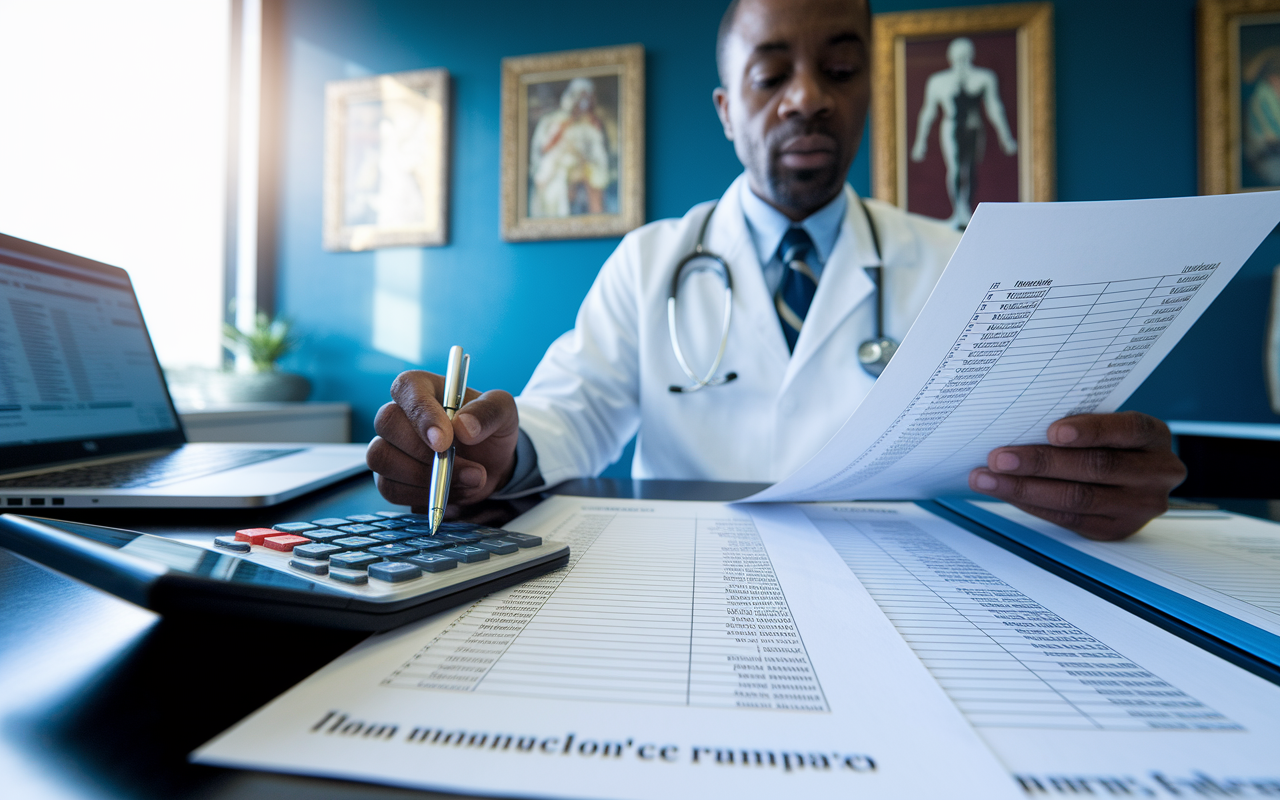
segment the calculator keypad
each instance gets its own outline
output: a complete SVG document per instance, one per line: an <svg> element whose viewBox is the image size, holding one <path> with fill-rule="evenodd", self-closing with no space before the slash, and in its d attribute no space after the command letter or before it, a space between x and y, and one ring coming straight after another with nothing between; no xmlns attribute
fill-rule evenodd
<svg viewBox="0 0 1280 800"><path fill-rule="evenodd" d="M359 588L362 593L377 587L409 586L428 575L457 570L483 570L486 562L511 556L543 544L541 537L465 523L443 523L433 536L429 516L380 512L367 514L278 523L269 528L244 529L215 540L215 547L246 554L257 562L305 574L320 582L330 581Z"/></svg>

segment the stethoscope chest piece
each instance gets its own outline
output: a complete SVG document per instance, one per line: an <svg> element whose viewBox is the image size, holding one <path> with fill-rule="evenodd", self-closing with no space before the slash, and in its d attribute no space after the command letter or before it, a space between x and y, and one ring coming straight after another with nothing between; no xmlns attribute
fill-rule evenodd
<svg viewBox="0 0 1280 800"><path fill-rule="evenodd" d="M890 338L883 337L876 339L870 339L860 343L857 354L859 362L862 368L871 375L877 377L881 374L898 349L898 343Z"/></svg>

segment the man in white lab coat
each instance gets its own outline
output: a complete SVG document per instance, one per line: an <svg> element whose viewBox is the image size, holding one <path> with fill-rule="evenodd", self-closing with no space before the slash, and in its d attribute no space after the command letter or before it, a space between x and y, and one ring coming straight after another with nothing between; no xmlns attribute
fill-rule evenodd
<svg viewBox="0 0 1280 800"><path fill-rule="evenodd" d="M440 407L441 377L417 370L401 374L392 385L393 402L380 409L367 459L383 495L396 504L425 505L433 452L458 444L451 503L466 505L493 495L510 496L601 471L639 431L633 477L772 482L783 478L823 447L875 383L859 364L857 347L876 332L876 291L865 267L883 266L884 333L900 341L921 309L959 239L944 225L856 195L844 182L861 137L869 101L870 12L864 0L736 0L724 15L717 51L722 86L713 93L716 110L745 170L718 201L699 204L680 219L658 221L630 233L605 264L580 309L574 329L554 342L518 399L502 391L468 392L468 403L451 424ZM1146 415L1129 413L1072 416L1049 427L1049 445L998 448L970 477L970 487L1088 536L1113 539L1133 532L1166 508L1168 493L1185 475L1164 424ZM673 353L667 322L667 298L678 261L693 250L705 220L704 248L723 257L733 278L733 313L722 367L739 377L692 393L669 391L690 382ZM706 370L720 347L724 289L714 274L699 271L680 283L677 326L681 344L694 370Z"/></svg>

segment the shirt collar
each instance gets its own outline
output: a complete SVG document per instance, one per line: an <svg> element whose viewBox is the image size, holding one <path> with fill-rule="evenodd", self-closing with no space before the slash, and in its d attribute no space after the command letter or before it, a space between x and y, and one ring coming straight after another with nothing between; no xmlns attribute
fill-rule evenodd
<svg viewBox="0 0 1280 800"><path fill-rule="evenodd" d="M741 182L741 203L760 263L764 266L772 260L786 232L794 223L782 213L757 196L750 188L747 179ZM832 201L800 222L814 243L820 261L825 264L836 244L847 211L847 200L845 192L841 190Z"/></svg>

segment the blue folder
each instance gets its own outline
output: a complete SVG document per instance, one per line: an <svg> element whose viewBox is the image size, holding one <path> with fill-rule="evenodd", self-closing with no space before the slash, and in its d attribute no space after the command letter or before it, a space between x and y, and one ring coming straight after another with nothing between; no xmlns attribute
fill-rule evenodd
<svg viewBox="0 0 1280 800"><path fill-rule="evenodd" d="M1280 668L1280 637L1233 616L1101 560L960 498L937 498L938 504L1011 540L1156 610L1192 626L1206 634Z"/></svg>

